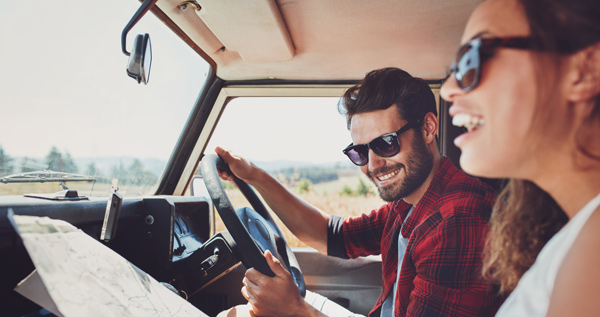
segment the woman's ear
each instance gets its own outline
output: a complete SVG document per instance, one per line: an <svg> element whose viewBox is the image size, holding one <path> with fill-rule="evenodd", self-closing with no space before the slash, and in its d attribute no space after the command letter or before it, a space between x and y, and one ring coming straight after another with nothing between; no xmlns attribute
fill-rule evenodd
<svg viewBox="0 0 600 317"><path fill-rule="evenodd" d="M570 66L571 70L568 72L569 84L567 95L568 100L572 102L584 102L596 97L596 96L600 94L600 43L597 43L579 51L571 57Z"/></svg>

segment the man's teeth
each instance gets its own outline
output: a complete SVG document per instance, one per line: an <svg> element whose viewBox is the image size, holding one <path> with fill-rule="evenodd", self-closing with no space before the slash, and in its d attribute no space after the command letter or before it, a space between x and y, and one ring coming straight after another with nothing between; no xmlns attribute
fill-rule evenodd
<svg viewBox="0 0 600 317"><path fill-rule="evenodd" d="M399 173L399 170L396 170L388 174L381 176L378 177L377 176L378 180L383 181L390 179L390 178Z"/></svg>
<svg viewBox="0 0 600 317"><path fill-rule="evenodd" d="M470 131L471 131L483 125L484 123L484 119L480 117L471 116L471 115L465 113L461 113L454 116L452 122L453 125L459 127L465 127Z"/></svg>

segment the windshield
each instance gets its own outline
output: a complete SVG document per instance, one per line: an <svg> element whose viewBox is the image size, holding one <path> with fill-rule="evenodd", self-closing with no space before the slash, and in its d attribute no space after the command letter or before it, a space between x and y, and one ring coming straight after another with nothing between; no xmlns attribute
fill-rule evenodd
<svg viewBox="0 0 600 317"><path fill-rule="evenodd" d="M0 75L2 118L0 129L0 195L20 195L28 193L57 192L65 188L78 189L81 195L106 196L110 191L114 179L118 182L119 192L124 196L151 194L156 186L195 102L203 87L209 72L209 65L149 11L127 36L127 50L131 51L136 34L149 33L152 41L152 66L148 85L139 84L126 75L128 59L121 51L121 32L140 5L139 1L132 0L76 1L60 1L0 1Z"/></svg>
<svg viewBox="0 0 600 317"><path fill-rule="evenodd" d="M352 141L345 117L338 112L339 97L237 97L227 104L207 146L206 153L214 154L215 147L220 146L249 160L266 171L297 197L323 211L341 216L355 216L379 207L383 204L370 180L341 152ZM222 182L228 197L235 208L252 207L238 189L230 182ZM307 245L297 239L272 211L271 214L284 234L289 245L293 247L306 247ZM226 229L218 214L215 218L215 226L217 231Z"/></svg>

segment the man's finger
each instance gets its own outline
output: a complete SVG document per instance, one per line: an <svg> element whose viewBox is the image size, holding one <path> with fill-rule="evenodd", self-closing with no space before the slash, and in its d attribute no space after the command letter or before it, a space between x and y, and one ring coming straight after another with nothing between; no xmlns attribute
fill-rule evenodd
<svg viewBox="0 0 600 317"><path fill-rule="evenodd" d="M269 277L265 275L259 271L254 268L251 268L246 271L245 275L245 279L257 286L260 285L260 281L265 278Z"/></svg>
<svg viewBox="0 0 600 317"><path fill-rule="evenodd" d="M276 276L281 276L282 274L286 274L288 273L279 260L273 256L271 252L267 250L264 255L265 258L270 268Z"/></svg>
<svg viewBox="0 0 600 317"><path fill-rule="evenodd" d="M219 177L223 179L224 180L228 181L232 181L233 179L232 175L229 173L225 171L219 170L217 170Z"/></svg>
<svg viewBox="0 0 600 317"><path fill-rule="evenodd" d="M235 159L232 154L228 151L222 148L217 146L215 149L215 153L223 159L228 165Z"/></svg>
<svg viewBox="0 0 600 317"><path fill-rule="evenodd" d="M244 286L251 287L259 287L259 285L257 283L246 276L244 276L243 281L242 280ZM259 274L263 275L262 274L256 270L253 271L255 271ZM251 277L253 277L252 275Z"/></svg>
<svg viewBox="0 0 600 317"><path fill-rule="evenodd" d="M222 148L217 146L215 149L215 152L229 167L234 159L230 152ZM228 181L233 181L233 174L232 172L219 169L217 169L218 174L221 179Z"/></svg>
<svg viewBox="0 0 600 317"><path fill-rule="evenodd" d="M222 148L219 146L218 145L215 149L215 153L220 156L223 157L227 151L226 151Z"/></svg>
<svg viewBox="0 0 600 317"><path fill-rule="evenodd" d="M250 279L246 277L244 277L242 283L243 281L244 288L246 293L250 299L247 299L255 305L257 301L261 292L261 287L264 287L264 285L259 285L260 281L253 281ZM255 270L259 275L260 273L259 279L264 278L269 279L269 277Z"/></svg>
<svg viewBox="0 0 600 317"><path fill-rule="evenodd" d="M242 295L248 302L252 304L256 304L257 302L256 298L252 292L251 292L247 286L243 286L241 290Z"/></svg>
<svg viewBox="0 0 600 317"><path fill-rule="evenodd" d="M244 298L248 301L250 301L249 294L246 286L243 286L241 290L241 293Z"/></svg>

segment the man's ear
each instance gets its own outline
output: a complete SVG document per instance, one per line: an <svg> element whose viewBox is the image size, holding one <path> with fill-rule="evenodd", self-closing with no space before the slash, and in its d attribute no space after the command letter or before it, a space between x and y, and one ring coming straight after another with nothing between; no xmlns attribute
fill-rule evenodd
<svg viewBox="0 0 600 317"><path fill-rule="evenodd" d="M572 102L584 102L589 100L600 94L600 43L597 43L579 51L571 57L573 66L568 76L569 80L568 84L569 84L567 96L568 100Z"/></svg>
<svg viewBox="0 0 600 317"><path fill-rule="evenodd" d="M430 112L425 115L424 119L423 128L423 137L427 144L429 144L435 141L438 130L438 121L436 116L431 112Z"/></svg>

